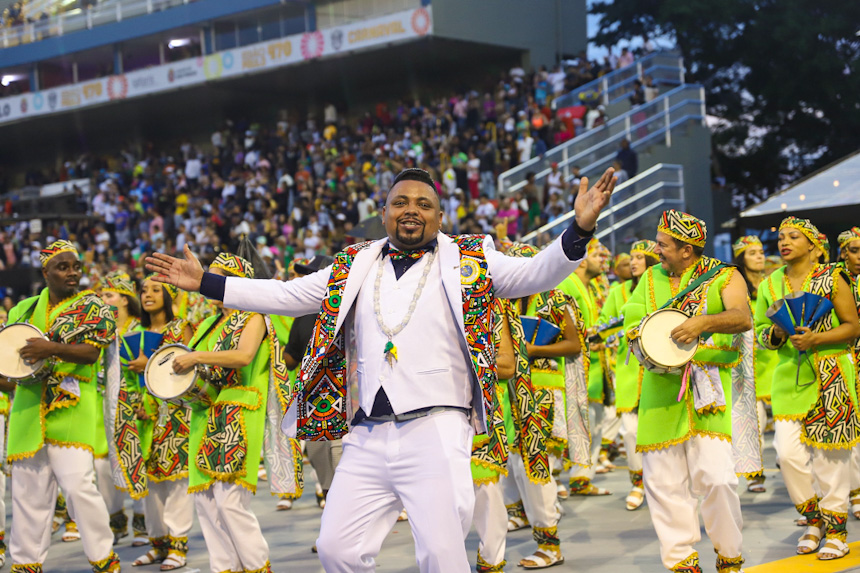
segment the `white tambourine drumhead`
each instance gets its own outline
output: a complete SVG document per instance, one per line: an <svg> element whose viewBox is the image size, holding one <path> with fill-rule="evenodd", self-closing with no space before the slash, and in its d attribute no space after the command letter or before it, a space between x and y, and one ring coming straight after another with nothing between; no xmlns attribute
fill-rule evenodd
<svg viewBox="0 0 860 573"><path fill-rule="evenodd" d="M680 344L671 338L671 332L690 317L678 309L666 308L655 312L647 317L640 328L640 343L647 355L654 361L663 366L675 368L683 366L691 360L695 354L698 345L697 341L687 344Z"/></svg>
<svg viewBox="0 0 860 573"><path fill-rule="evenodd" d="M190 353L190 349L180 344L171 344L160 348L150 357L145 368L144 377L148 391L155 397L165 400L172 400L182 395L192 386L196 377L196 373L194 369L185 374L176 374L173 369L173 362L176 357Z"/></svg>
<svg viewBox="0 0 860 573"><path fill-rule="evenodd" d="M46 336L38 328L26 323L13 323L0 330L0 375L15 380L29 377L36 373L44 364L44 359L33 364L29 364L20 356L19 351L25 346L27 339Z"/></svg>

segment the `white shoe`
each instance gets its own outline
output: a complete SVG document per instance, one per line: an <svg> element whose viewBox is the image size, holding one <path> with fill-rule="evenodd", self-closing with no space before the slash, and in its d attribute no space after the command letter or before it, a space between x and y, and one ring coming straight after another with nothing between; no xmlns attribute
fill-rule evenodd
<svg viewBox="0 0 860 573"><path fill-rule="evenodd" d="M277 502L276 510L281 511L290 510L293 505L293 501L289 499L282 499Z"/></svg>

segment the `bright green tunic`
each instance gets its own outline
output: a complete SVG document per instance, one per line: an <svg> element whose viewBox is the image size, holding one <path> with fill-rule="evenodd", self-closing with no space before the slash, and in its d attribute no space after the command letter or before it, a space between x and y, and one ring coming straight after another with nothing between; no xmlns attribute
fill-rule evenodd
<svg viewBox="0 0 860 573"><path fill-rule="evenodd" d="M208 408L192 407L189 453L189 493L205 491L217 480L236 484L256 492L258 467L263 443L270 370L270 345L262 340L258 352L250 364L238 370L236 380L221 389L214 404ZM196 347L201 351L227 350L236 347L244 327L253 313L234 311L211 331ZM193 347L214 321L219 321L223 316L217 315L206 319L199 325L191 342Z"/></svg>
<svg viewBox="0 0 860 573"><path fill-rule="evenodd" d="M599 314L599 307L593 295L576 273L571 273L557 288L574 300L581 317L583 325L586 330L582 335L586 341L591 330L598 324ZM588 397L590 403L603 403L605 398L604 383L604 372L600 352L590 351L588 355L590 360L585 361L586 374L588 383Z"/></svg>
<svg viewBox="0 0 860 573"><path fill-rule="evenodd" d="M831 410L840 408L840 399L830 395L822 395L821 388L841 379L845 382L837 394L849 397L854 409L852 419L856 417L857 399L855 370L851 354L853 350L848 344L820 346L808 354L809 359L802 358L791 343L784 342L776 349L777 361L772 380L771 401L775 420L801 420L827 400L826 409ZM766 316L767 309L776 300L782 299L791 290L784 279L786 267L782 267L770 275L759 287L755 318L756 339L767 348L775 348L770 336L772 322ZM838 282L831 283L830 277L833 267L816 266L804 282L802 290L826 296L831 296L830 289L836 290ZM848 445L856 441L853 430L839 435L803 436L815 445L832 445L843 442ZM840 324L834 310L828 320L820 321L818 331L834 328ZM832 363L832 368L823 381L820 370L816 370L812 364ZM827 285L823 290L812 285L822 283L822 278ZM837 426L831 425L825 433L829 434ZM801 363L797 379L797 366L799 359Z"/></svg>
<svg viewBox="0 0 860 573"><path fill-rule="evenodd" d="M509 441L515 436L515 431L507 380L499 380L496 385L496 396L502 410L506 435ZM471 468L472 478L475 485L479 485L497 482L502 473L501 469L497 466L483 462L475 457L471 458ZM472 452L483 446L491 439L485 434L474 436Z"/></svg>
<svg viewBox="0 0 860 573"><path fill-rule="evenodd" d="M627 338L622 335L619 341L615 369L616 408L618 413L635 411L638 406L644 369L639 362L635 355L630 352ZM600 324L607 324L614 319L623 317L622 310L632 295L632 279L621 283L617 283L611 288L606 302L601 310L600 319Z"/></svg>
<svg viewBox="0 0 860 573"><path fill-rule="evenodd" d="M678 395L681 388L681 376L676 374L656 374L646 370L643 374L638 413L637 451L653 451L686 441L696 435L716 437L731 441L731 368L739 363L739 351L732 346L732 334L713 334L713 345L700 344L693 362L705 365L718 365L723 391L726 398L726 407L715 412L700 413L695 410L690 384L679 402ZM704 258L699 264L691 266L681 277L678 291L673 292L667 272L659 265L649 267L641 278L629 301L623 308L625 333L638 327L641 319L655 311L691 282L694 274L702 275L700 265L713 264L711 259ZM708 314L716 314L724 311L721 293L735 269L730 268L722 271L705 286Z"/></svg>
<svg viewBox="0 0 860 573"><path fill-rule="evenodd" d="M565 377L564 358L558 357L553 359L541 358L530 359L530 367L532 384L536 388L554 389L558 388L565 389ZM540 317L554 323L563 331L564 325L558 312L553 317L549 316L546 306L538 309L539 297L533 296L528 299L527 309L524 315L532 317ZM545 300L545 295L539 298Z"/></svg>
<svg viewBox="0 0 860 573"><path fill-rule="evenodd" d="M40 382L18 384L9 419L8 462L12 462L34 456L46 444L80 448L95 453L98 435L105 433L104 425L97 431L95 422L99 404L96 377L97 365L82 365L57 361L49 378ZM49 292L46 287L39 296L26 299L9 311L8 324L22 321L26 312L35 304L34 311L26 321L46 333L52 341L73 344L88 344L104 349L113 339L116 327L112 311L91 291L83 291L51 308L49 306ZM79 397L59 386L64 379L72 379L78 382ZM87 327L82 326L86 317Z"/></svg>

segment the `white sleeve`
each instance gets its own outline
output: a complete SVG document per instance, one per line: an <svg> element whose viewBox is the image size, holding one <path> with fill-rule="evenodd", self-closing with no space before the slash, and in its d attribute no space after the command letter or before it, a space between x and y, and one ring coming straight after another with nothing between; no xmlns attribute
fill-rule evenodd
<svg viewBox="0 0 860 573"><path fill-rule="evenodd" d="M577 269L582 259L571 261L564 252L561 243L561 236L532 258L510 257L498 252L495 248L491 238L487 237L484 242L484 249L496 296L507 299L515 299L554 289L566 278Z"/></svg>
<svg viewBox="0 0 860 573"><path fill-rule="evenodd" d="M224 294L224 305L229 308L265 314L296 317L317 313L325 296L326 288L331 270L331 266L311 274L289 281L248 279L227 276Z"/></svg>

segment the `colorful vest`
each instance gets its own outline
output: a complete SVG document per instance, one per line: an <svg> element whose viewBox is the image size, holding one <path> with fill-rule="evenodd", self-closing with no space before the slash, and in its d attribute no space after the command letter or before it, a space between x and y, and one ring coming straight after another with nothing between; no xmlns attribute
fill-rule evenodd
<svg viewBox="0 0 860 573"><path fill-rule="evenodd" d="M255 357L246 367L237 370L210 367L213 376L223 384L214 404L208 408L192 408L189 448L189 493L206 491L216 480L236 484L255 492L263 442L270 370L270 348L264 339ZM199 325L190 345L201 351L223 351L237 348L243 330L253 314L247 312L235 311L225 318L221 315L209 317ZM204 338L200 339L212 323L220 321Z"/></svg>
<svg viewBox="0 0 860 573"><path fill-rule="evenodd" d="M767 308L792 291L785 277L785 266L770 275L760 286L755 315L756 337L763 346L776 352L778 359L772 379L771 398L774 420L802 420L801 440L807 445L823 448L850 448L860 441L860 419L857 412L856 372L853 357L853 347L847 344L819 346L802 357L790 342L784 341L777 346L772 335L772 323L766 316ZM839 265L815 265L805 280L801 290L831 299L838 286L837 277L844 272ZM816 324L816 332L824 332L840 325L835 310Z"/></svg>
<svg viewBox="0 0 860 573"><path fill-rule="evenodd" d="M83 448L93 453L97 443L97 433L94 421L97 417L98 398L96 384L97 364L81 365L56 360L47 379L37 383L18 385L9 420L8 461L12 462L34 456L46 444ZM107 347L114 338L116 325L111 309L91 291L83 291L51 308L49 302L49 292L46 287L39 296L25 299L9 312L9 323L25 321L40 329L53 341L68 344L88 344L101 348ZM33 310L29 317L24 316L32 306Z"/></svg>
<svg viewBox="0 0 860 573"><path fill-rule="evenodd" d="M301 364L300 381L293 394L297 404L297 439L314 441L338 439L348 432L347 420L346 353L344 333L336 328L343 293L351 267L356 255L373 243L367 242L348 247L335 256L325 294L309 345ZM483 410L486 416L488 435L493 434L496 372L494 349L492 342L494 291L484 252L482 235L464 235L452 238L459 248L460 256L462 307L466 339L474 372L481 389Z"/></svg>
<svg viewBox="0 0 860 573"><path fill-rule="evenodd" d="M678 397L682 385L680 374L660 374L644 371L638 413L637 451L654 451L687 441L694 436L708 436L731 441L732 429L731 403L732 391L732 369L740 363L740 354L731 334L713 334L709 343L701 343L692 361L694 365L704 368L717 366L726 403L726 407L702 412L695 410L691 384L679 402ZM703 257L683 273L676 291L672 286L667 272L659 265L649 267L641 278L629 301L622 309L625 331L629 332L638 327L642 319L655 311L698 277L721 263L715 259ZM736 269L731 267L722 270L673 306L692 316L703 314L717 314L724 311L721 293Z"/></svg>

